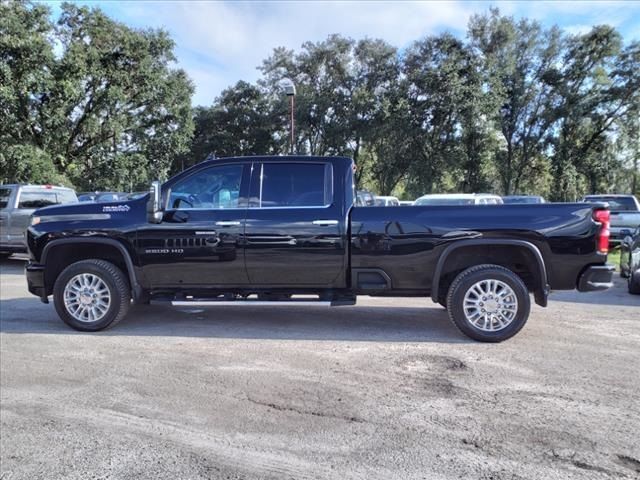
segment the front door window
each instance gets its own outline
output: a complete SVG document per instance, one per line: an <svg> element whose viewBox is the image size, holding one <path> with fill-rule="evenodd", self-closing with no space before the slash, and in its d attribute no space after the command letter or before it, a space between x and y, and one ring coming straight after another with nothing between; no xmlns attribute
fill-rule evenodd
<svg viewBox="0 0 640 480"><path fill-rule="evenodd" d="M243 165L237 164L235 165L224 165L208 168L183 179L172 186L168 205L169 209L189 210L196 209L216 210L221 209L232 209L244 207L240 203L240 188L242 179Z"/></svg>

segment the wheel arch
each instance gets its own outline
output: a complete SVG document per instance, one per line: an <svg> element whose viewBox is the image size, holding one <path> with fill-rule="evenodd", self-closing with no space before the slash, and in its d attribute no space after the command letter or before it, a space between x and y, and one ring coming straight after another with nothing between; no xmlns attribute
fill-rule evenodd
<svg viewBox="0 0 640 480"><path fill-rule="evenodd" d="M52 291L55 281L65 267L78 261L92 258L110 261L120 268L126 274L135 299L142 295L142 288L137 278L134 263L126 247L120 242L114 239L102 238L66 238L53 240L45 246L42 253L41 262L45 267L45 287L49 295ZM99 252L94 249L98 246L102 247Z"/></svg>
<svg viewBox="0 0 640 480"><path fill-rule="evenodd" d="M536 303L542 306L546 306L549 289L546 267L541 253L537 246L525 240L505 239L470 239L458 241L449 245L442 251L435 268L432 280L431 295L432 300L437 304L440 290L447 280L446 274L464 269L477 264L486 263L494 263L509 268L510 255L499 259L495 252L485 253L487 249L494 247L505 247L511 252L518 252L518 258L525 261L531 276L525 284L533 291ZM464 262L457 264L452 256L454 252L460 253L461 249L470 255L482 250L484 256L478 258L475 263Z"/></svg>

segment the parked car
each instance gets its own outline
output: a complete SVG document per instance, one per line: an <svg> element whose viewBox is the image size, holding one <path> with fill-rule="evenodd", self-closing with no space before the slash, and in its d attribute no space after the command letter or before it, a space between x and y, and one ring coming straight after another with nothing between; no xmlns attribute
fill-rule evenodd
<svg viewBox="0 0 640 480"><path fill-rule="evenodd" d="M413 201L400 200L399 202L400 206L413 206L415 202Z"/></svg>
<svg viewBox="0 0 640 480"><path fill-rule="evenodd" d="M115 202L128 199L130 194L121 192L101 192L97 191L95 192L84 192L78 195L78 200L81 202L93 202L100 203L111 202Z"/></svg>
<svg viewBox="0 0 640 480"><path fill-rule="evenodd" d="M78 201L81 202L94 202L97 195L97 192L81 192L77 194Z"/></svg>
<svg viewBox="0 0 640 480"><path fill-rule="evenodd" d="M356 193L355 206L375 206L375 200L376 196L372 193L367 191L357 191Z"/></svg>
<svg viewBox="0 0 640 480"><path fill-rule="evenodd" d="M78 202L77 197L74 191L68 188L49 185L0 184L0 258L9 256L13 253L27 252L25 234L29 223L30 217L36 209L47 206Z"/></svg>
<svg viewBox="0 0 640 480"><path fill-rule="evenodd" d="M397 197L391 196L376 196L375 201L375 205L378 206L398 206L400 205L399 201Z"/></svg>
<svg viewBox="0 0 640 480"><path fill-rule="evenodd" d="M510 195L501 197L504 204L538 204L546 202L544 198L540 196L528 195Z"/></svg>
<svg viewBox="0 0 640 480"><path fill-rule="evenodd" d="M137 199L149 194L149 191L140 191L138 192L132 192L128 194L126 194L126 198L130 200Z"/></svg>
<svg viewBox="0 0 640 480"><path fill-rule="evenodd" d="M504 203L503 202L500 196L489 194L429 194L418 198L413 205L422 206L473 205L496 205Z"/></svg>
<svg viewBox="0 0 640 480"><path fill-rule="evenodd" d="M624 236L621 242L620 271L622 277L628 279L628 289L631 294L640 294L640 225L633 231L625 229L620 233Z"/></svg>
<svg viewBox="0 0 640 480"><path fill-rule="evenodd" d="M610 287L615 266L606 264L608 244L608 210L601 205L567 204L476 208L436 206L388 209L354 207L353 160L341 157L259 156L208 160L195 165L164 183L154 182L148 197L108 204L83 204L53 207L36 211L27 233L31 260L25 269L29 291L46 303L52 294L57 313L71 328L93 332L114 325L126 315L132 299L139 304L161 299L177 306L258 305L353 305L358 295L385 296L428 296L448 309L449 317L461 331L475 340L497 342L514 336L526 323L530 310L530 291L538 305L546 306L550 290L602 290Z"/></svg>
<svg viewBox="0 0 640 480"><path fill-rule="evenodd" d="M605 195L588 195L583 198L582 202L595 203L607 203L611 214L611 234L610 241L612 245L616 245L620 243L624 237L622 230L634 230L636 226L640 224L640 203L634 195L607 194Z"/></svg>

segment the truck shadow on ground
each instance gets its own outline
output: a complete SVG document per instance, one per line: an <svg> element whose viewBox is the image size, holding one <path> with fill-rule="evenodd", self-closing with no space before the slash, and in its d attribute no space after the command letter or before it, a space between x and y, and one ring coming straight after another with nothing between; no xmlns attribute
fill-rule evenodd
<svg viewBox="0 0 640 480"><path fill-rule="evenodd" d="M59 320L52 305L41 304L37 299L19 298L0 301L0 332L16 334L43 334L125 336L163 336L244 339L337 341L412 342L466 343L471 341L462 335L449 320L446 311L440 308L356 306L352 307L261 307L253 306L198 308L175 308L163 305L133 306L125 319L111 329L94 333L76 332Z"/></svg>

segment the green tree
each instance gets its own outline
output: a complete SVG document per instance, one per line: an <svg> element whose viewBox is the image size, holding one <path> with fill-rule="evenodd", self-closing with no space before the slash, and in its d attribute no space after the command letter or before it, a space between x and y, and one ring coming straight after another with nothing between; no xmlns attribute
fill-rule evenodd
<svg viewBox="0 0 640 480"><path fill-rule="evenodd" d="M147 182L149 178L166 176L174 157L187 150L193 129L190 102L193 88L184 71L168 67L175 59L173 52L173 42L164 31L150 30L135 30L110 19L99 10L64 3L56 34L63 47L63 54L54 67L55 83L46 109L48 121L47 126L51 133L48 147L59 170L65 173L81 188L108 188L127 189Z"/></svg>
<svg viewBox="0 0 640 480"><path fill-rule="evenodd" d="M83 189L132 189L147 183L152 178L165 176L175 156L188 149L193 127L190 102L193 88L184 71L170 67L175 60L172 41L165 32L156 30L136 30L110 19L98 9L63 4L60 18L54 27L48 19L49 11L44 7L23 2L2 2L0 6L0 73L2 80L0 91L0 108L5 117L0 135L1 158L4 181L35 181L26 172L51 172ZM62 50L59 55L53 55L53 44ZM24 167L25 163L34 162L33 168ZM53 165L42 169L49 162Z"/></svg>
<svg viewBox="0 0 640 480"><path fill-rule="evenodd" d="M483 63L482 69L489 103L493 105L493 119L502 135L503 147L496 152L497 171L501 181L501 190L506 194L521 192L528 179L534 177L536 167L543 160L548 137L556 120L551 102L553 86L547 79L559 60L562 49L562 34L556 27L544 31L538 23L524 19L517 22L511 17L501 16L498 10L492 9L489 14L473 16L469 25L469 37L471 46Z"/></svg>
<svg viewBox="0 0 640 480"><path fill-rule="evenodd" d="M257 86L241 81L234 86L224 90L211 107L197 107L194 114L195 132L191 148L186 163L176 166L178 170L204 159L212 154L219 157L241 155L262 155L275 154L280 150L284 141L275 134L279 131L276 117L266 95Z"/></svg>
<svg viewBox="0 0 640 480"><path fill-rule="evenodd" d="M449 34L443 34L436 37L428 37L415 43L408 49L403 66L407 84L406 89L411 119L407 141L413 145L412 152L413 160L410 171L409 191L417 195L441 189L446 175L459 169L464 154L461 144L460 122L469 89L470 70L472 66L469 52L462 41ZM453 179L456 185L460 179Z"/></svg>
<svg viewBox="0 0 640 480"><path fill-rule="evenodd" d="M603 180L611 166L607 163L611 157L605 153L617 120L623 118L640 94L640 48L637 42L623 50L620 34L609 26L597 26L587 34L570 37L564 57L564 66L556 74L556 91L559 98L557 109L559 120L558 134L554 139L554 198L561 200L570 200L589 192L596 192L602 188L611 189Z"/></svg>
<svg viewBox="0 0 640 480"><path fill-rule="evenodd" d="M357 177L363 176L365 162L360 162L360 151L374 136L378 125L385 120L385 105L391 92L397 87L400 68L397 50L382 40L366 39L358 42L336 35L330 35L327 40L315 43L306 41L299 53L282 48L275 49L271 57L265 60L260 68L264 75L259 84L268 92L276 121L280 125L278 136L283 139L288 139L289 129L289 104L282 91L281 84L284 79L291 79L297 88L295 116L296 127L295 152L316 155L347 155L353 157L359 167ZM288 152L291 144L281 143L281 152Z"/></svg>
<svg viewBox="0 0 640 480"><path fill-rule="evenodd" d="M0 2L0 115L3 119L0 123L0 181L5 182L14 181L21 182L36 181L52 182L60 180L48 154L43 150L46 133L43 128L42 107L47 100L53 81L51 70L54 60L53 50L49 40L53 27L49 19L49 11L45 6L19 2Z"/></svg>

